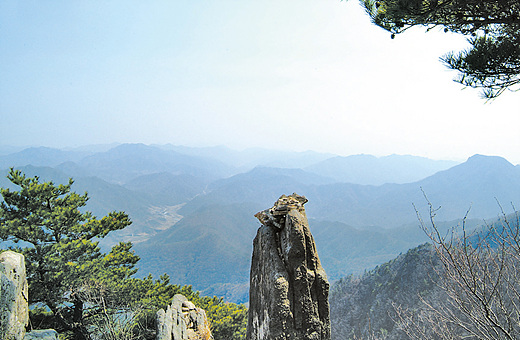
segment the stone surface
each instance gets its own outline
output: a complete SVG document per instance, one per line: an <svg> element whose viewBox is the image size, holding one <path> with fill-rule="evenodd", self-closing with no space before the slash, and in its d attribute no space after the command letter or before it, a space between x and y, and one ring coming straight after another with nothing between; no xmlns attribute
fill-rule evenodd
<svg viewBox="0 0 520 340"><path fill-rule="evenodd" d="M34 330L30 332L26 333L24 340L57 340L59 339L58 334L55 330L47 329L49 330Z"/></svg>
<svg viewBox="0 0 520 340"><path fill-rule="evenodd" d="M330 326L328 297L329 285L325 272L320 263L313 238L310 232L304 206L307 200L304 196L295 195L281 196L272 208L260 212L255 215L262 224L255 237L250 276L250 297L247 340L330 340Z"/></svg>
<svg viewBox="0 0 520 340"><path fill-rule="evenodd" d="M205 311L196 307L193 303L187 300L183 295L178 294L174 296L172 303L165 311L162 309L157 312L157 333L156 340L208 340L213 339Z"/></svg>
<svg viewBox="0 0 520 340"><path fill-rule="evenodd" d="M26 277L25 264L25 260L23 255L10 251L5 251L0 254L0 339L5 340L20 340L24 339L25 333L25 329L28 323L28 287Z"/></svg>

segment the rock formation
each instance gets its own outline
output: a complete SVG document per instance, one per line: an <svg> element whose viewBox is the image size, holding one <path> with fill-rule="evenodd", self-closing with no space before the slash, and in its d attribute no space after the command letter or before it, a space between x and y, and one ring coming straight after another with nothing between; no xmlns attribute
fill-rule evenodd
<svg viewBox="0 0 520 340"><path fill-rule="evenodd" d="M432 332L436 328L426 324L431 317L427 315L437 308L444 308L451 305L447 302L448 297L438 281L438 274L442 266L432 244L424 244L412 249L392 260L366 272L361 277L349 276L335 282L330 296L331 318L331 336L332 340L357 339L383 339L387 340L418 339L406 335L405 330L411 328L424 326L422 339L440 339L440 337ZM413 310L414 322L407 318L413 316L407 312Z"/></svg>
<svg viewBox="0 0 520 340"><path fill-rule="evenodd" d="M24 340L59 340L59 338L58 334L55 330L51 330L47 329L49 330L34 330L28 333L26 333Z"/></svg>
<svg viewBox="0 0 520 340"><path fill-rule="evenodd" d="M288 196L282 195L272 208L260 212L255 215L262 224L255 237L250 276L250 300L247 333L247 340L330 340L329 304L328 299L329 284L325 272L320 263L313 238L310 232L307 219L303 205L308 201L305 197L294 194Z"/></svg>
<svg viewBox="0 0 520 340"><path fill-rule="evenodd" d="M189 301L182 295L178 294L174 296L171 306L168 306L166 312L162 309L157 312L157 340L213 340L207 318L204 310L195 307L193 303Z"/></svg>
<svg viewBox="0 0 520 340"><path fill-rule="evenodd" d="M24 338L26 330L25 329L28 323L28 287L26 278L25 263L25 259L23 255L10 251L0 253L0 339L4 340L20 340Z"/></svg>
<svg viewBox="0 0 520 340"><path fill-rule="evenodd" d="M25 259L23 255L12 251L0 252L0 340L58 340L58 333L53 330L36 330L26 333L26 327L29 321L28 294L28 285L26 277Z"/></svg>

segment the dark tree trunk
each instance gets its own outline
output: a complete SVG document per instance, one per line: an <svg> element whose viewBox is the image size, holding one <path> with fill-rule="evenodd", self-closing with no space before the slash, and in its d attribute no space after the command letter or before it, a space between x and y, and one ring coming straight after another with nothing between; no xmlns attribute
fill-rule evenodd
<svg viewBox="0 0 520 340"><path fill-rule="evenodd" d="M74 296L73 303L74 303L73 316L73 328L74 336L75 340L90 340L90 336L88 332L86 327L83 322L83 310L84 306L83 301L76 296Z"/></svg>

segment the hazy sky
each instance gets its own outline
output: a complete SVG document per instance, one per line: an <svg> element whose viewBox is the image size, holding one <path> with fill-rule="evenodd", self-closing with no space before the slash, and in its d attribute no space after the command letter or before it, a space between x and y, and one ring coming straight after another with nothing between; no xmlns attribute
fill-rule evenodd
<svg viewBox="0 0 520 340"><path fill-rule="evenodd" d="M0 141L1 145L41 145L58 147L117 142L169 143L199 146L224 144L237 149L255 146L281 149L326 151L344 155L364 153L379 155L410 154L440 159L464 159L476 153L502 156L514 163L520 163L520 93L507 93L490 104L482 100L477 90L465 89L451 80L457 75L439 63L439 57L450 51L464 48L466 43L463 37L417 29L390 40L390 34L372 25L356 0L309 0L129 1L80 1L2 0L0 4L0 115L2 127Z"/></svg>

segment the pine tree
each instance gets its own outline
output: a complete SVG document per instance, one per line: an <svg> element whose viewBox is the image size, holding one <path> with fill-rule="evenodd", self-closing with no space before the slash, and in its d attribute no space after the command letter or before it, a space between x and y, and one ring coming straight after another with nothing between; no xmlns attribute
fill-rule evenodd
<svg viewBox="0 0 520 340"><path fill-rule="evenodd" d="M445 32L451 32L466 35L471 46L468 50L446 55L440 59L450 68L459 71L460 77L455 80L466 86L482 89L484 98L495 98L501 94L507 89L518 90L520 85L520 2L515 0L366 0L361 0L374 23L390 32L392 38L414 26L424 26L429 30L435 27L442 27Z"/></svg>
<svg viewBox="0 0 520 340"><path fill-rule="evenodd" d="M0 189L4 201L0 203L0 238L14 242L17 246L13 248L25 255L29 288L29 303L42 305L51 311L53 320L60 329L72 333L75 339L89 339L85 319L107 308L88 302L91 290L96 289L96 297L102 297L103 304L114 304L129 286L130 278L137 271L133 268L139 258L132 252L130 243L119 243L107 254L100 253L97 239L105 237L110 231L121 229L131 224L129 217L124 212L112 212L99 220L89 212L81 212L88 200L87 193L80 195L71 191L72 179L67 184L55 185L51 182L40 182L38 177L28 178L18 170L11 169L7 178L21 190L13 191L4 188Z"/></svg>

